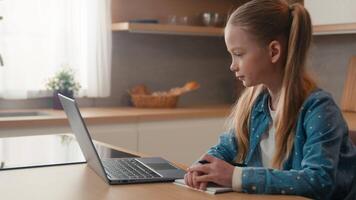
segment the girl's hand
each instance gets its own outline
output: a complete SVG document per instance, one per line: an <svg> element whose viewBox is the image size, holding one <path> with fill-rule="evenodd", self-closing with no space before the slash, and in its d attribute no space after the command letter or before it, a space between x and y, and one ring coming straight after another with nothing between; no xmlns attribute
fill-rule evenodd
<svg viewBox="0 0 356 200"><path fill-rule="evenodd" d="M206 155L201 159L209 162L208 164L200 165L195 165L189 168L188 169L188 173L194 174L195 171L197 173L195 178L194 176L194 180L198 183L203 183L212 182L222 186L226 186L231 187L232 185L232 179L234 168L234 166L224 161L209 155Z"/></svg>
<svg viewBox="0 0 356 200"><path fill-rule="evenodd" d="M207 185L207 182L197 182L196 178L201 175L203 175L199 172L187 172L184 177L185 181L185 184L188 185L188 186L196 189L205 190Z"/></svg>
<svg viewBox="0 0 356 200"><path fill-rule="evenodd" d="M207 185L207 182L197 182L196 178L203 174L200 172L189 172L189 171L185 174L184 178L185 180L185 184L193 188L198 189L205 190ZM193 165L189 168L193 167L201 165L201 164L198 163Z"/></svg>

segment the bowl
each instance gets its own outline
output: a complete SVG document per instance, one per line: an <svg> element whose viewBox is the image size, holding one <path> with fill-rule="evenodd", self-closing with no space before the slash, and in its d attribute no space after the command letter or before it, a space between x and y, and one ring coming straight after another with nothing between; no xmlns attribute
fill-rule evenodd
<svg viewBox="0 0 356 200"><path fill-rule="evenodd" d="M223 27L225 23L226 16L222 14L215 12L205 12L201 14L202 22L205 26L212 26L219 27Z"/></svg>

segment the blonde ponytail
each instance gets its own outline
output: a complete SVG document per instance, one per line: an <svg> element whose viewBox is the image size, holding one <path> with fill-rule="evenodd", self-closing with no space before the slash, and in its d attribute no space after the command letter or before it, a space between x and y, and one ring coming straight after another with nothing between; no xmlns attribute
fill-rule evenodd
<svg viewBox="0 0 356 200"><path fill-rule="evenodd" d="M228 129L234 129L239 131L236 131L238 152L237 158L236 158L238 162L243 162L245 158L248 151L249 141L249 136L248 132L249 129L250 117L253 105L258 96L264 88L262 85L259 85L245 89L233 109L228 119Z"/></svg>

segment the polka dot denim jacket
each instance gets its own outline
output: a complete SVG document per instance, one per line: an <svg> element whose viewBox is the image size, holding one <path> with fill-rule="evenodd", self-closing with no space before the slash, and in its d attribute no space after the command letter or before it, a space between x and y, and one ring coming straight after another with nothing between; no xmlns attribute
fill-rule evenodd
<svg viewBox="0 0 356 200"><path fill-rule="evenodd" d="M250 143L248 153L244 163L248 166L243 168L242 173L242 188L244 192L253 193L281 194L300 195L317 199L356 199L356 148L352 143L348 135L348 128L341 112L329 93L318 89L309 96L301 107L296 126L296 132L293 150L291 155L283 165L283 170L263 168L259 144L262 134L269 130L269 125L272 121L269 113L268 104L269 93L264 92L258 97L252 111L250 122ZM232 163L237 155L238 148L236 144L236 139L234 131L230 131L221 135L218 144L209 149L207 153L226 161Z"/></svg>

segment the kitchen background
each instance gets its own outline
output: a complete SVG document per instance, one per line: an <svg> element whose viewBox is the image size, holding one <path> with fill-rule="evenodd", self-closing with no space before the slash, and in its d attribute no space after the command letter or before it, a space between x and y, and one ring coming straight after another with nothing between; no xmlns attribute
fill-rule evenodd
<svg viewBox="0 0 356 200"><path fill-rule="evenodd" d="M182 19L186 16L195 17L200 13L208 11L227 13L230 8L245 1L230 0L112 0L112 19L113 25L109 31L112 35L112 59L111 82L111 96L107 98L79 98L79 105L86 108L82 109L84 116L93 139L116 146L150 155L159 155L170 160L189 165L205 152L207 148L215 144L220 134L224 131L228 106L216 106L233 103L237 93L241 90L241 84L235 80L229 69L231 59L228 53L221 33L222 29L209 27L151 24L134 24L126 23L133 19L157 19L162 23L166 23L174 16ZM350 17L351 21L351 33L319 35L313 37L313 42L309 59L309 70L313 72L313 77L318 80L320 87L331 92L337 103L340 103L350 57L356 54L356 12L354 17ZM194 107L189 109L153 110L140 109L136 110L122 108L119 106L130 106L128 89L138 84L144 83L154 90L167 90L173 87L181 86L186 82L193 80L199 82L202 88L182 96L177 107ZM7 137L67 133L71 132L63 112L57 111L44 111L43 116L33 116L22 118L4 118L0 120L1 126L0 137ZM335 0L305 0L305 4L314 3L315 10L311 10L312 16L314 11L327 11L325 18L330 17L325 23L337 23L341 26L329 26L329 31L337 31L335 27L340 27L345 32L347 21L333 21L346 12L345 6L339 11L340 6L334 4ZM0 109L39 108L52 108L51 97L23 100L0 100ZM351 130L356 130L355 121L355 113L349 112L342 112ZM133 28L117 25L129 25L136 26L141 33L130 32ZM346 7L352 10L355 0L342 0L349 3ZM18 145L14 145L12 152L18 153L20 149ZM201 35L193 36L192 30L198 31ZM19 78L15 76L11 80L18 84ZM151 27L152 34L147 34L147 27ZM202 109L196 108L203 105L212 105ZM203 36L212 32L217 36ZM110 107L116 108L89 108L92 107ZM4 58L5 65L2 69L8 69ZM48 57L41 55L41 60ZM91 76L91 84L95 77ZM180 35L182 30L186 35ZM185 149L181 151L183 145Z"/></svg>
<svg viewBox="0 0 356 200"><path fill-rule="evenodd" d="M112 38L113 42L112 65L112 89L110 98L100 98L96 99L80 98L78 103L82 106L130 106L130 101L127 90L137 84L144 83L154 90L166 90L173 87L182 86L186 81L195 80L201 84L201 88L180 98L179 106L187 106L221 104L231 104L236 97L235 92L236 84L241 89L241 84L235 81L233 75L229 70L230 58L226 49L223 37L195 36L185 36L120 32L113 32ZM349 60L351 56L356 54L356 34L342 34L335 35L314 36L309 62L309 68L321 87L330 92L334 97L337 103L340 103ZM0 109L9 108L42 108L51 107L51 97L25 100L0 100Z"/></svg>

